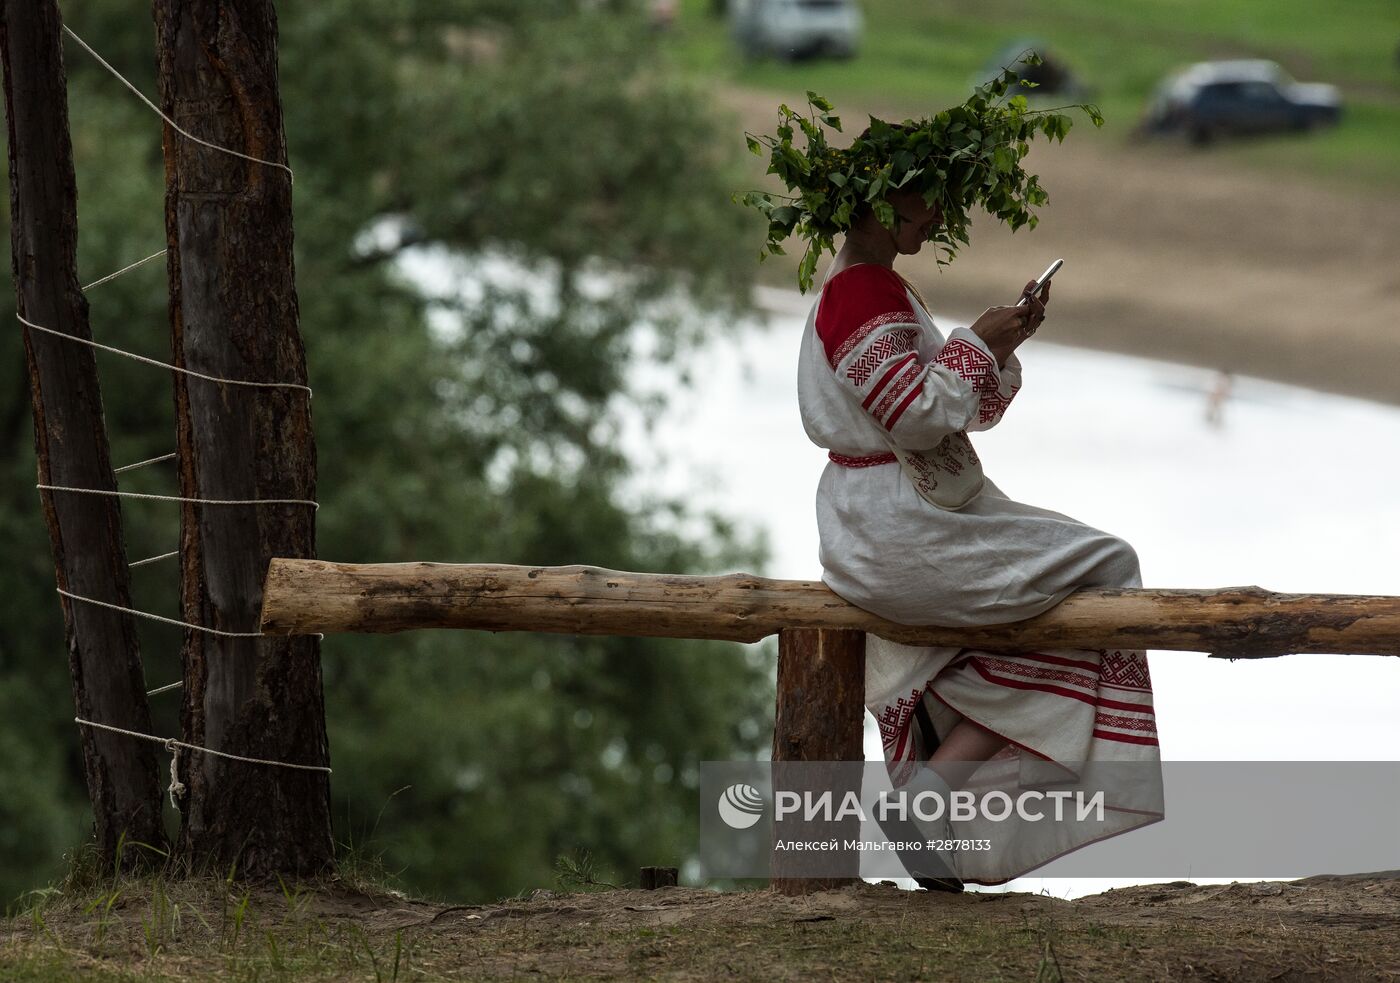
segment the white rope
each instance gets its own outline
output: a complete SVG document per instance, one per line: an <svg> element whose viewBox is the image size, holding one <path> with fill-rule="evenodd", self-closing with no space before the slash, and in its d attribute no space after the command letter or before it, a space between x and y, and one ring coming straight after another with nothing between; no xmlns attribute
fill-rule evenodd
<svg viewBox="0 0 1400 983"><path fill-rule="evenodd" d="M231 632L215 629L209 627L187 623L181 621L71 593L61 588L55 588L59 593L72 599L81 601L177 626L205 632L223 637L248 638L263 637L261 632Z"/></svg>
<svg viewBox="0 0 1400 983"><path fill-rule="evenodd" d="M164 747L171 756L169 768L170 780L168 791L172 807L179 809L179 799L184 798L188 788L180 781L178 768L180 755L180 748L177 742L172 739L166 739Z"/></svg>
<svg viewBox="0 0 1400 983"><path fill-rule="evenodd" d="M169 738L165 738L128 730L75 717L75 723L161 744L169 748L180 748L242 762L301 770L322 772L328 774L332 773L332 769L326 766L302 764L241 756L195 745Z"/></svg>
<svg viewBox="0 0 1400 983"><path fill-rule="evenodd" d="M129 568L133 568L156 562L171 557L178 556L178 550L128 563Z"/></svg>
<svg viewBox="0 0 1400 983"><path fill-rule="evenodd" d="M157 463L176 458L178 454L174 452L158 457L141 461L114 469L114 474L118 474L150 464Z"/></svg>
<svg viewBox="0 0 1400 983"><path fill-rule="evenodd" d="M75 487L44 484L36 484L35 488L48 490L164 501L172 501L211 505L308 505L315 509L319 509L319 504L313 500L282 499L226 500L183 497Z"/></svg>
<svg viewBox="0 0 1400 983"><path fill-rule="evenodd" d="M269 637L282 637L280 636L268 636L260 632L231 632L215 629L205 626L188 623L146 612L74 594L61 588L55 588L59 593L70 598L176 626L183 627L225 637L246 638ZM324 633L312 633L319 639L324 639Z"/></svg>
<svg viewBox="0 0 1400 983"><path fill-rule="evenodd" d="M310 398L312 391L310 387L302 384L227 379L202 373L139 355L50 328L35 324L16 312L19 321L32 329L48 333L58 337L78 342L141 362L210 381L227 384L266 388L288 388L305 390Z"/></svg>
<svg viewBox="0 0 1400 983"><path fill-rule="evenodd" d="M180 748L242 762L331 774L329 767L251 758L128 730L75 717L78 724L162 744L171 755L169 793L172 806L179 808L178 799L186 795L187 787L179 778ZM62 29L102 66L177 132L191 141L213 150L287 172L290 182L294 183L294 173L288 165L255 157L199 138L181 127L71 29L65 24ZM311 398L312 388L301 384L225 379L163 362L33 323L16 312L18 320L30 328L159 367L217 383L264 388L288 388L304 390ZM214 505L276 504L301 504L319 508L315 501L288 499L262 500L214 500L144 494L41 484L40 489ZM188 623L82 596L57 588L59 593L69 598L161 622L225 637L264 637L261 632L246 633L228 632ZM83 291L91 290L166 254L168 250L163 249L84 286ZM173 453L115 469L114 474L178 457ZM134 567L179 555L177 550L128 564ZM147 691L147 696L157 695L182 687L181 681Z"/></svg>
<svg viewBox="0 0 1400 983"><path fill-rule="evenodd" d="M257 163L285 170L294 182L294 177L291 168L281 163L262 159L234 150L214 144L195 136L182 128L166 115L132 83L129 81L71 29L67 25L63 25L63 30L76 41L94 58L162 119L183 136L208 148Z"/></svg>
<svg viewBox="0 0 1400 983"><path fill-rule="evenodd" d="M163 249L157 252L82 287L84 292L106 283L159 257L166 254L167 249Z"/></svg>

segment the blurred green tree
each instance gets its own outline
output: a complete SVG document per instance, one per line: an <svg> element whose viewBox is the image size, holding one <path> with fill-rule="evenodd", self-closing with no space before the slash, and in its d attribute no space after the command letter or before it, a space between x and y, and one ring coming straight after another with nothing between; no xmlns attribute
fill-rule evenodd
<svg viewBox="0 0 1400 983"><path fill-rule="evenodd" d="M632 393L629 376L642 335L658 340L662 358L676 358L746 309L751 273L742 213L727 201L739 166L711 106L669 70L635 4L484 0L321 0L280 8L282 91L295 185L296 264L320 458L318 552L337 560L481 560L699 572L761 566L766 548L719 516L698 513L683 501L635 500L617 434L621 414L656 412ZM388 637L334 636L323 647L339 839L379 853L411 890L477 900L549 883L557 856L583 851L624 881L639 864L683 863L694 828L694 784L700 760L755 752L766 743L771 717L770 663L752 650L724 643L420 632ZM0 532L11 560L0 574L0 891L6 898L54 873L58 844L75 842L87 820L77 767L59 613L33 479L32 433L18 332L0 332ZM92 280L163 246L160 121L73 45L69 45L70 108L80 193L80 270ZM124 359L100 355L115 461L132 463L173 449L173 407L166 374ZM90 292L95 338L159 358L168 352L163 271L158 261ZM65 20L147 93L155 92L150 20L117 0L69 0ZM126 500L127 537L133 559L175 549L178 516L162 503ZM137 606L177 617L176 569L166 560L134 571ZM177 629L141 622L149 685L179 679ZM174 478L158 464L122 476L125 490L171 492ZM154 697L158 732L177 733L176 701ZM409 272L447 256L430 282Z"/></svg>

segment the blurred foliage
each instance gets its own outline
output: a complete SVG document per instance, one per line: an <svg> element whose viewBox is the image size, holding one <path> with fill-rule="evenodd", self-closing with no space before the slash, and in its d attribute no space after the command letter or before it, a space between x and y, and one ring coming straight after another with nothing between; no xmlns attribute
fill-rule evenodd
<svg viewBox="0 0 1400 983"><path fill-rule="evenodd" d="M762 567L764 547L682 501L628 500L629 464L617 443L619 416L644 409L628 393L641 331L672 358L746 309L751 273L740 210L727 200L737 178L734 143L696 92L667 73L636 5L538 0L320 0L280 6L282 95L295 189L296 263L319 449L319 555L342 560L434 560L592 564L632 570L701 572ZM419 632L387 637L333 636L323 646L338 839L400 871L405 888L462 899L485 899L553 883L556 858L585 850L606 878L627 881L641 864L682 864L693 842L696 774L701 760L751 754L765 745L772 716L769 651L719 643L510 634ZM0 579L0 894L8 898L52 875L63 847L79 842L88 820L49 545L33 485L32 426L19 332L0 332L0 536L9 559ZM160 122L74 44L66 47L80 197L80 275L91 281L164 244ZM169 378L151 367L100 354L107 421L118 465L170 452L175 434ZM158 358L169 352L164 265L157 261L90 292L95 337ZM147 13L117 0L66 0L64 20L143 90L155 94L153 31ZM173 550L179 519L165 503L126 500L124 514L131 559ZM176 617L177 573L169 561L134 571L137 607ZM178 630L140 622L149 685L178 679ZM452 256L462 272L426 290L400 260ZM125 490L173 492L165 464L122 475ZM154 697L157 733L177 733L177 696ZM484 286L473 273L488 260L513 272Z"/></svg>

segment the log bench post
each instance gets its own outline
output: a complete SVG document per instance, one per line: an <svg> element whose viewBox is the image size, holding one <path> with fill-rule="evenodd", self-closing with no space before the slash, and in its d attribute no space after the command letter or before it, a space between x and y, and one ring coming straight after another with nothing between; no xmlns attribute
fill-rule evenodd
<svg viewBox="0 0 1400 983"><path fill-rule="evenodd" d="M727 640L751 643L789 628L860 630L908 645L972 647L990 651L1121 648L1203 652L1232 659L1273 657L1288 653L1400 654L1400 597L1328 594L1281 594L1250 586L1206 590L1117 588L1083 589L1035 618L993 625L952 627L898 624L847 603L822 582L773 580L744 573L715 576L638 573L581 565L555 567L417 562L354 564L295 558L273 558L265 578L261 627L265 635L398 631L433 628Z"/></svg>
<svg viewBox="0 0 1400 983"><path fill-rule="evenodd" d="M867 632L896 643L1016 652L1044 649L1144 649L1203 652L1217 658L1268 658L1290 653L1337 653L1400 656L1400 596L1279 593L1251 586L1208 589L1097 588L1077 591L1046 612L1023 621L977 626L906 625L889 621L846 602L820 581L777 581L744 573L710 576L624 572L582 564L556 567L418 562L355 564L296 558L273 558L265 578L261 629L266 635L399 631L430 628L709 639L753 643L776 633L779 637L776 716L772 760L776 784L784 762L863 762L864 648ZM858 854L838 877L800 878L802 864L774 849L770 871L772 890L796 895L858 880ZM833 825L832 833L858 838L859 828ZM845 776L823 790L841 794Z"/></svg>
<svg viewBox="0 0 1400 983"><path fill-rule="evenodd" d="M780 630L777 678L777 700L772 758L775 763L801 761L840 761L863 762L864 683L865 679L865 631L852 629L785 628ZM845 885L859 879L859 854L850 854L850 875L819 878L782 876L799 858L775 851L772 860L771 889L784 894L802 894ZM833 828L836 835L857 838L860 833L859 822L847 820ZM839 798L846 789L831 789Z"/></svg>

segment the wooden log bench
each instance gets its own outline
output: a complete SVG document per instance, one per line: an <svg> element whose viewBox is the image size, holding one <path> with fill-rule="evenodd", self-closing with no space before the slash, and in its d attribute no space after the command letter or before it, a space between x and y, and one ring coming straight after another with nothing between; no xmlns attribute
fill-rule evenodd
<svg viewBox="0 0 1400 983"><path fill-rule="evenodd" d="M433 628L690 638L752 642L778 635L777 707L773 748L774 761L857 761L863 759L864 642L867 631L896 642L1013 652L1051 648L1124 648L1206 652L1213 657L1258 658L1297 653L1400 655L1400 596L1279 594L1251 586L1206 590L1119 589L1078 591L1035 619L977 628L900 625L845 602L819 581L774 580L741 573L717 576L629 573L582 565L553 567L419 562L364 564L278 558L271 561L265 583L261 627L268 634L377 633ZM772 886L788 894L831 887L850 879L784 879L777 870Z"/></svg>

